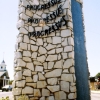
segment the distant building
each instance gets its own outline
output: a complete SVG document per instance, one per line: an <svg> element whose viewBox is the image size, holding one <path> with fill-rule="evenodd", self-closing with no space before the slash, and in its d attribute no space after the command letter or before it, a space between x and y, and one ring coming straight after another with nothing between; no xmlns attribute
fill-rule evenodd
<svg viewBox="0 0 100 100"><path fill-rule="evenodd" d="M0 65L0 89L4 86L9 84L9 75L7 70L6 69L6 65L4 60L3 60Z"/></svg>

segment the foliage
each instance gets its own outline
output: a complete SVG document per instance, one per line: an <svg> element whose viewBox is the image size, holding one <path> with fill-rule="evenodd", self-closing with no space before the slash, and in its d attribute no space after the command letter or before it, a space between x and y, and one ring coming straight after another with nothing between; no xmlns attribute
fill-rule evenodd
<svg viewBox="0 0 100 100"><path fill-rule="evenodd" d="M100 78L100 72L98 73L97 73L95 77L98 78Z"/></svg>
<svg viewBox="0 0 100 100"><path fill-rule="evenodd" d="M9 83L9 85L12 85L13 80L10 80Z"/></svg>
<svg viewBox="0 0 100 100"><path fill-rule="evenodd" d="M20 100L28 100L28 97L24 95L22 95L17 99ZM8 96L6 98L2 97L1 99L0 97L0 100L10 100Z"/></svg>
<svg viewBox="0 0 100 100"><path fill-rule="evenodd" d="M28 100L28 97L24 95L22 95L17 99L20 100Z"/></svg>
<svg viewBox="0 0 100 100"><path fill-rule="evenodd" d="M10 100L8 96L5 98L3 96L0 100Z"/></svg>

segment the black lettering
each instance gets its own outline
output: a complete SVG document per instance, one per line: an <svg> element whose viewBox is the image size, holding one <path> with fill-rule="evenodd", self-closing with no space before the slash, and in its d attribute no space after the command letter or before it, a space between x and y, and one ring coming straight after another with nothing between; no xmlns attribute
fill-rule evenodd
<svg viewBox="0 0 100 100"><path fill-rule="evenodd" d="M37 31L37 35L38 37L41 36L41 32L39 31Z"/></svg>
<svg viewBox="0 0 100 100"><path fill-rule="evenodd" d="M56 31L54 27L54 25L52 25L52 32Z"/></svg>
<svg viewBox="0 0 100 100"><path fill-rule="evenodd" d="M30 31L28 34L28 35L30 38L32 34L31 33Z"/></svg>
<svg viewBox="0 0 100 100"><path fill-rule="evenodd" d="M52 0L46 4L42 5L32 5L34 6L30 5L27 5L26 9L33 10L41 10L49 8L52 6L56 5L57 3L61 3L61 0Z"/></svg>
<svg viewBox="0 0 100 100"><path fill-rule="evenodd" d="M52 30L50 26L49 28L49 35L52 31L50 30Z"/></svg>
<svg viewBox="0 0 100 100"><path fill-rule="evenodd" d="M36 32L32 32L31 35L31 36L36 37Z"/></svg>
<svg viewBox="0 0 100 100"><path fill-rule="evenodd" d="M48 15L46 19L47 21L48 23L49 21L49 17Z"/></svg>
<svg viewBox="0 0 100 100"><path fill-rule="evenodd" d="M50 14L51 19L50 20L54 19L53 18L53 14Z"/></svg>
<svg viewBox="0 0 100 100"><path fill-rule="evenodd" d="M54 6L54 0L51 0L51 5Z"/></svg>
<svg viewBox="0 0 100 100"><path fill-rule="evenodd" d="M39 5L38 10L41 10L41 5Z"/></svg>
<svg viewBox="0 0 100 100"><path fill-rule="evenodd" d="M57 0L54 0L54 4L56 5L57 4Z"/></svg>
<svg viewBox="0 0 100 100"><path fill-rule="evenodd" d="M36 8L36 10L40 10L38 9L39 7L39 5L37 5Z"/></svg>
<svg viewBox="0 0 100 100"><path fill-rule="evenodd" d="M36 5L34 5L33 8L33 10L37 10L36 7Z"/></svg>
<svg viewBox="0 0 100 100"><path fill-rule="evenodd" d="M57 3L61 3L61 0L57 0Z"/></svg>
<svg viewBox="0 0 100 100"><path fill-rule="evenodd" d="M67 25L67 22L64 17L66 16L62 16L62 21L66 22L62 25L64 26L65 25Z"/></svg>
<svg viewBox="0 0 100 100"><path fill-rule="evenodd" d="M41 31L41 36L44 36L45 32L43 31Z"/></svg>
<svg viewBox="0 0 100 100"><path fill-rule="evenodd" d="M33 19L32 22L35 23L35 19Z"/></svg>
<svg viewBox="0 0 100 100"><path fill-rule="evenodd" d="M55 24L54 26L55 32L58 28Z"/></svg>
<svg viewBox="0 0 100 100"><path fill-rule="evenodd" d="M43 18L43 19L45 22L46 24L47 22L47 18Z"/></svg>
<svg viewBox="0 0 100 100"><path fill-rule="evenodd" d="M51 13L53 14L50 14L51 19L49 20L52 20L56 18L55 12Z"/></svg>
<svg viewBox="0 0 100 100"><path fill-rule="evenodd" d="M28 24L29 22L32 23L32 18L28 18Z"/></svg>
<svg viewBox="0 0 100 100"><path fill-rule="evenodd" d="M42 10L46 7L44 5L41 5L41 10Z"/></svg>
<svg viewBox="0 0 100 100"><path fill-rule="evenodd" d="M45 35L48 35L48 29L45 30Z"/></svg>
<svg viewBox="0 0 100 100"><path fill-rule="evenodd" d="M26 5L28 6L25 8L30 9L30 5Z"/></svg>
<svg viewBox="0 0 100 100"><path fill-rule="evenodd" d="M38 19L35 19L35 23L38 24Z"/></svg>
<svg viewBox="0 0 100 100"><path fill-rule="evenodd" d="M32 4L30 7L30 10L34 9L33 8Z"/></svg>
<svg viewBox="0 0 100 100"><path fill-rule="evenodd" d="M48 7L46 8L50 8L50 2L48 2Z"/></svg>
<svg viewBox="0 0 100 100"><path fill-rule="evenodd" d="M54 12L53 11L54 19L56 18L56 13Z"/></svg>
<svg viewBox="0 0 100 100"><path fill-rule="evenodd" d="M47 9L47 4L44 4L44 9Z"/></svg>
<svg viewBox="0 0 100 100"><path fill-rule="evenodd" d="M58 22L54 24L57 26L57 29L61 28L62 25L61 22L58 21Z"/></svg>
<svg viewBox="0 0 100 100"><path fill-rule="evenodd" d="M58 9L58 13L59 15L63 13L62 5L60 5Z"/></svg>

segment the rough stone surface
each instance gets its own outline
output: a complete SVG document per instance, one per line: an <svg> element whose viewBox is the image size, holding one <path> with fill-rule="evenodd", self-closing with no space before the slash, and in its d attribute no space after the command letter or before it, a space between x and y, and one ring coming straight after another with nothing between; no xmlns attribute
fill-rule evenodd
<svg viewBox="0 0 100 100"><path fill-rule="evenodd" d="M63 48L58 48L57 50L56 48L56 53L59 53L63 51Z"/></svg>
<svg viewBox="0 0 100 100"><path fill-rule="evenodd" d="M48 62L48 69L52 69L54 65L54 62Z"/></svg>
<svg viewBox="0 0 100 100"><path fill-rule="evenodd" d="M71 74L62 74L61 79L61 80L69 82L73 82L73 75Z"/></svg>
<svg viewBox="0 0 100 100"><path fill-rule="evenodd" d="M56 45L48 44L49 45L45 47L47 48L45 49L50 50L56 47Z"/></svg>
<svg viewBox="0 0 100 100"><path fill-rule="evenodd" d="M47 97L47 99L45 100L54 100L54 96L51 96Z"/></svg>
<svg viewBox="0 0 100 100"><path fill-rule="evenodd" d="M67 59L64 64L63 68L68 68L72 66L73 64L73 59Z"/></svg>
<svg viewBox="0 0 100 100"><path fill-rule="evenodd" d="M33 63L27 63L26 66L27 68L33 71L34 71L34 68Z"/></svg>
<svg viewBox="0 0 100 100"><path fill-rule="evenodd" d="M76 86L70 86L70 91L72 92L76 92Z"/></svg>
<svg viewBox="0 0 100 100"><path fill-rule="evenodd" d="M20 96L24 94L27 96L28 100L75 100L76 98L76 81L75 72L74 65L75 67L74 58L74 36L72 15L71 8L71 0L61 0L61 2L58 1L60 0L55 0L59 2L60 3L53 4L55 5L49 8L50 9L31 10L27 8L27 5L36 5L43 6L44 4L48 4L48 2L52 2L49 0L19 0L18 9L18 15L19 13L18 19L17 26L19 33L17 36L15 47L14 66L14 72L15 70L14 77L14 81L13 86L15 93L14 99L17 100ZM54 16L55 11L57 11L59 6L62 5L61 7L63 10L62 14L58 15L59 16ZM66 25L63 24L65 24L64 20L62 20L62 16L66 16L63 18L68 21ZM33 18L33 22L28 22L29 18ZM76 1L80 2L83 0L78 0ZM62 9L59 9L60 13L61 13ZM64 22L58 23L61 21L63 21ZM45 19L47 19L47 23L46 21Z"/></svg>
<svg viewBox="0 0 100 100"><path fill-rule="evenodd" d="M75 73L75 71L74 67L71 67L70 69L70 73Z"/></svg>
<svg viewBox="0 0 100 100"><path fill-rule="evenodd" d="M25 50L27 50L27 43L20 43L20 44L19 48Z"/></svg>
<svg viewBox="0 0 100 100"><path fill-rule="evenodd" d="M22 90L22 88L13 88L12 93L14 95L20 95Z"/></svg>
<svg viewBox="0 0 100 100"><path fill-rule="evenodd" d="M23 56L30 57L31 57L31 53L28 51L23 51Z"/></svg>
<svg viewBox="0 0 100 100"><path fill-rule="evenodd" d="M27 86L23 89L22 90L22 94L33 94L33 88Z"/></svg>
<svg viewBox="0 0 100 100"><path fill-rule="evenodd" d="M45 48L41 47L39 47L39 53L42 54L46 54L47 50Z"/></svg>
<svg viewBox="0 0 100 100"><path fill-rule="evenodd" d="M64 52L68 52L72 51L72 46L67 46L64 48Z"/></svg>
<svg viewBox="0 0 100 100"><path fill-rule="evenodd" d="M31 71L27 69L25 71L24 69L23 75L26 76L31 76Z"/></svg>
<svg viewBox="0 0 100 100"><path fill-rule="evenodd" d="M45 61L46 57L43 55L44 56L37 57L37 60L43 63Z"/></svg>
<svg viewBox="0 0 100 100"><path fill-rule="evenodd" d="M37 52L33 52L32 54L32 58L37 58Z"/></svg>
<svg viewBox="0 0 100 100"><path fill-rule="evenodd" d="M45 97L41 97L40 100L45 100Z"/></svg>
<svg viewBox="0 0 100 100"><path fill-rule="evenodd" d="M58 91L60 92L56 92L55 95L55 100L65 100L66 98L66 93L62 91Z"/></svg>
<svg viewBox="0 0 100 100"><path fill-rule="evenodd" d="M23 72L20 71L16 72L16 73L14 77L15 81L17 80L21 80L22 78L22 73Z"/></svg>
<svg viewBox="0 0 100 100"><path fill-rule="evenodd" d="M22 81L17 81L16 84L17 87L24 87L25 85L25 80L20 80Z"/></svg>
<svg viewBox="0 0 100 100"><path fill-rule="evenodd" d="M23 20L19 20L17 23L17 28L23 27L24 25L24 21Z"/></svg>
<svg viewBox="0 0 100 100"><path fill-rule="evenodd" d="M61 59L60 61L57 61L54 66L54 68L62 68L63 63Z"/></svg>
<svg viewBox="0 0 100 100"><path fill-rule="evenodd" d="M18 59L17 62L17 66L20 66L25 67L26 63L21 59Z"/></svg>
<svg viewBox="0 0 100 100"><path fill-rule="evenodd" d="M47 89L42 89L42 96L50 96L50 91Z"/></svg>
<svg viewBox="0 0 100 100"><path fill-rule="evenodd" d="M72 37L69 37L68 40L68 44L74 46L74 41Z"/></svg>
<svg viewBox="0 0 100 100"><path fill-rule="evenodd" d="M26 83L27 86L32 86L30 87L36 88L36 83Z"/></svg>
<svg viewBox="0 0 100 100"><path fill-rule="evenodd" d="M21 58L22 58L22 56L21 52L15 52L15 57L16 59Z"/></svg>
<svg viewBox="0 0 100 100"><path fill-rule="evenodd" d="M47 83L44 81L38 81L37 84L37 88L42 88L46 87Z"/></svg>
<svg viewBox="0 0 100 100"><path fill-rule="evenodd" d="M45 80L45 78L42 73L38 73L39 79L40 80Z"/></svg>
<svg viewBox="0 0 100 100"><path fill-rule="evenodd" d="M33 78L34 82L37 82L38 80L38 75L34 75Z"/></svg>
<svg viewBox="0 0 100 100"><path fill-rule="evenodd" d="M15 86L15 81L12 82L12 87L15 88L16 84Z"/></svg>
<svg viewBox="0 0 100 100"><path fill-rule="evenodd" d="M40 97L41 95L40 90L38 89L34 89L34 96Z"/></svg>
<svg viewBox="0 0 100 100"><path fill-rule="evenodd" d="M59 91L60 87L59 89L59 85L55 85L57 86L47 86L48 89L52 92L54 92Z"/></svg>
<svg viewBox="0 0 100 100"><path fill-rule="evenodd" d="M53 37L53 44L57 44L61 43L61 37Z"/></svg>
<svg viewBox="0 0 100 100"><path fill-rule="evenodd" d="M67 38L65 38L63 42L62 40L62 46L67 46L68 45L67 40Z"/></svg>
<svg viewBox="0 0 100 100"><path fill-rule="evenodd" d="M23 60L27 62L31 62L31 58L27 57L23 57Z"/></svg>
<svg viewBox="0 0 100 100"><path fill-rule="evenodd" d="M33 32L33 30L34 30L32 26L29 26L29 32Z"/></svg>
<svg viewBox="0 0 100 100"><path fill-rule="evenodd" d="M19 32L24 34L28 34L28 32L25 28L21 28L20 27Z"/></svg>
<svg viewBox="0 0 100 100"><path fill-rule="evenodd" d="M47 72L45 75L46 78L49 77L47 78L52 77L56 77L61 76L62 69L56 69L50 72Z"/></svg>
<svg viewBox="0 0 100 100"><path fill-rule="evenodd" d="M47 61L53 61L57 60L57 55L49 55L46 60Z"/></svg>
<svg viewBox="0 0 100 100"><path fill-rule="evenodd" d="M38 46L35 46L31 45L31 50L33 51L37 51L38 50Z"/></svg>
<svg viewBox="0 0 100 100"><path fill-rule="evenodd" d="M68 99L75 99L76 98L76 94L75 93L71 93L68 95Z"/></svg>
<svg viewBox="0 0 100 100"><path fill-rule="evenodd" d="M73 58L74 60L74 51L69 53L68 54L69 58Z"/></svg>
<svg viewBox="0 0 100 100"><path fill-rule="evenodd" d="M35 71L39 71L42 72L43 71L43 67L41 66L36 66L35 69Z"/></svg>
<svg viewBox="0 0 100 100"><path fill-rule="evenodd" d="M29 43L29 37L26 35L24 35L24 41L22 42Z"/></svg>
<svg viewBox="0 0 100 100"><path fill-rule="evenodd" d="M26 77L26 82L33 82L32 78L30 77Z"/></svg>
<svg viewBox="0 0 100 100"><path fill-rule="evenodd" d="M51 50L47 53L50 54L55 54L55 49Z"/></svg>
<svg viewBox="0 0 100 100"><path fill-rule="evenodd" d="M60 85L61 83L61 90L66 91L64 92L69 92L69 82L63 81L61 81Z"/></svg>
<svg viewBox="0 0 100 100"><path fill-rule="evenodd" d="M71 30L67 29L69 30L63 30L61 31L61 35L62 37L66 37L71 36Z"/></svg>
<svg viewBox="0 0 100 100"><path fill-rule="evenodd" d="M64 59L68 58L67 53L62 53L62 55L63 59Z"/></svg>
<svg viewBox="0 0 100 100"><path fill-rule="evenodd" d="M48 80L47 78L47 83L50 85L56 85L57 83L57 78L49 78Z"/></svg>
<svg viewBox="0 0 100 100"><path fill-rule="evenodd" d="M40 39L37 39L37 43L40 45L43 45L43 41L40 37Z"/></svg>

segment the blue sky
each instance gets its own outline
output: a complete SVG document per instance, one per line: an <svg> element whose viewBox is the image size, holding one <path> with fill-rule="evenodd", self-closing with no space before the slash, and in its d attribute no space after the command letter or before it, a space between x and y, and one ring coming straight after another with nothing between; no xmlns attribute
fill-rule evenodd
<svg viewBox="0 0 100 100"><path fill-rule="evenodd" d="M17 10L18 12L18 0L9 0L3 1L5 0L0 0L0 63L3 59L3 51L4 53L4 59L7 65L7 69L9 73L11 79L13 79L13 64L15 47L16 37L18 33L18 31L16 27L17 19L18 15ZM96 75L99 71L100 73L100 30L99 32L100 26L100 0L83 0L84 2L83 8L84 14L85 23L86 45L88 61L88 64L91 77L92 76Z"/></svg>

